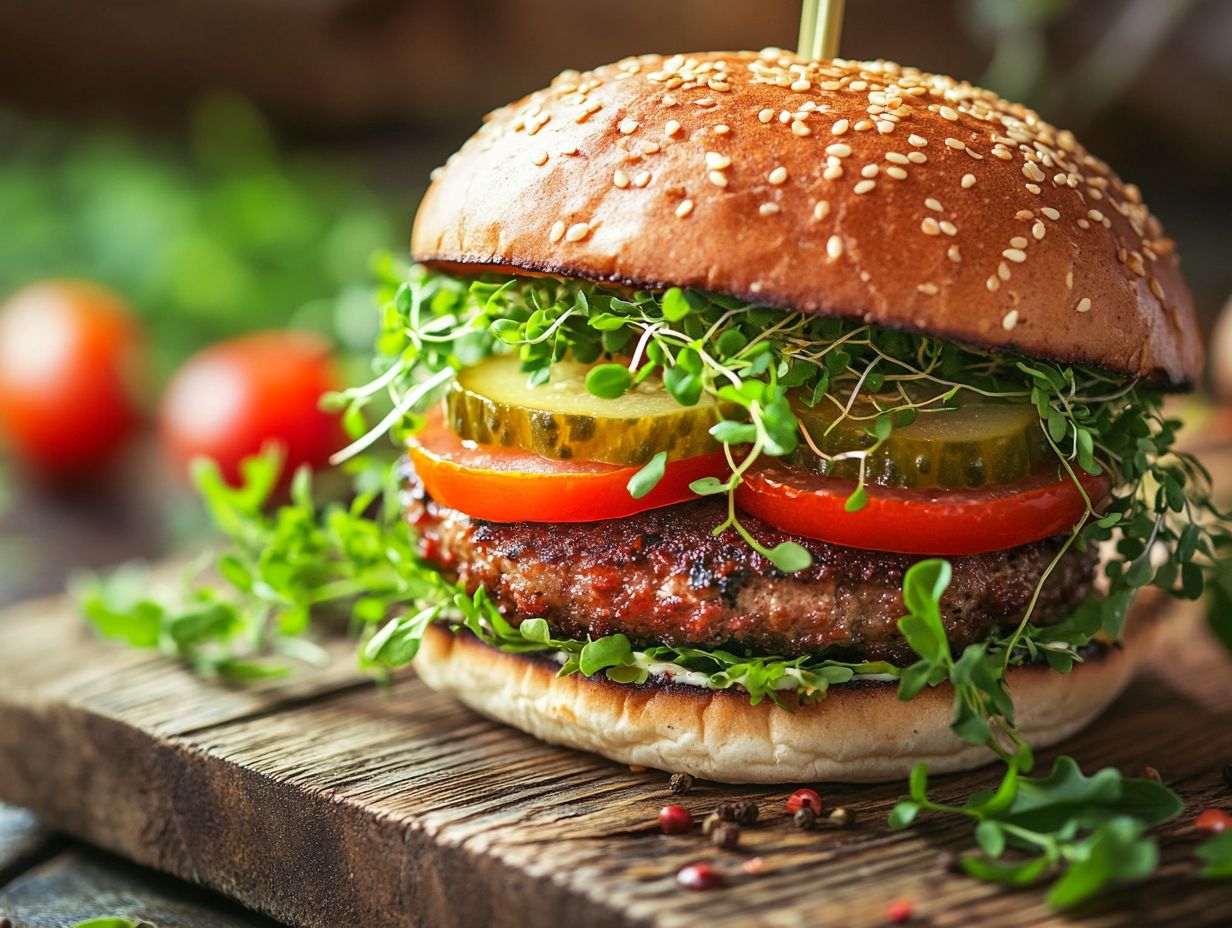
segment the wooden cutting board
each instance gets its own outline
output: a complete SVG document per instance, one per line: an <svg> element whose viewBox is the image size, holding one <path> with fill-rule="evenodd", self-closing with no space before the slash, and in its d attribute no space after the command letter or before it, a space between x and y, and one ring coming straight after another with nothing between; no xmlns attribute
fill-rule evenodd
<svg viewBox="0 0 1232 928"><path fill-rule="evenodd" d="M681 800L700 818L722 799L738 796L758 799L762 816L737 853L715 850L701 834L669 837L657 833L656 810L670 800L665 774L632 771L592 756L551 747L480 718L407 675L386 691L358 676L342 641L330 669L242 689L201 681L164 659L97 641L63 598L23 605L0 617L0 799L30 808L51 826L134 860L215 889L293 926L594 926L883 925L886 903L900 897L914 900L923 921L936 926L1064 924L1043 907L1041 890L1010 891L947 873L938 861L940 850L969 847L967 828L935 821L904 833L889 832L884 821L903 785L824 787L826 800L856 810L859 822L849 831L797 832L782 811L786 790L699 785ZM1084 910L1091 925L1232 925L1232 887L1194 878L1192 816L1208 805L1232 806L1219 770L1232 760L1232 665L1190 614L1180 614L1144 677L1092 729L1063 746L1086 766L1156 767L1187 802L1185 816L1162 831L1165 864L1154 880L1104 897ZM697 893L676 886L675 870L694 859L710 859L733 877L727 889ZM938 780L944 798L955 799L995 781L996 770ZM746 874L740 864L761 857L762 873Z"/></svg>

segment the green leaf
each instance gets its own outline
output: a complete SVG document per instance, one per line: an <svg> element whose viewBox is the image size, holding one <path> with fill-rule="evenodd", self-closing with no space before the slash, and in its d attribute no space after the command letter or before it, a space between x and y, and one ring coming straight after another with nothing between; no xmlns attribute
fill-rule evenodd
<svg viewBox="0 0 1232 928"><path fill-rule="evenodd" d="M667 458L666 452L661 451L656 454L628 481L627 489L631 497L635 499L641 499L651 492L658 484L664 475Z"/></svg>
<svg viewBox="0 0 1232 928"><path fill-rule="evenodd" d="M661 310L665 319L670 322L677 322L683 319L691 313L692 309L685 297L683 290L673 287L665 291L661 298Z"/></svg>
<svg viewBox="0 0 1232 928"><path fill-rule="evenodd" d="M1194 853L1205 865L1200 872L1201 877L1212 879L1232 879L1232 831L1225 831L1201 844Z"/></svg>
<svg viewBox="0 0 1232 928"><path fill-rule="evenodd" d="M749 444L755 441L757 436L757 431L754 425L727 420L723 420L715 424L709 431L710 435L714 437L716 441L726 444L733 445Z"/></svg>
<svg viewBox="0 0 1232 928"><path fill-rule="evenodd" d="M895 805L890 814L888 821L889 827L894 830L903 830L912 824L920 811L921 807L915 802L908 800L901 800Z"/></svg>
<svg viewBox="0 0 1232 928"><path fill-rule="evenodd" d="M848 496L844 503L844 511L851 513L859 511L865 508L868 503L868 497L867 492L864 486L860 485Z"/></svg>
<svg viewBox="0 0 1232 928"><path fill-rule="evenodd" d="M704 477L689 483L689 489L695 494L701 496L715 495L728 492L729 487L727 483L719 480L714 477Z"/></svg>
<svg viewBox="0 0 1232 928"><path fill-rule="evenodd" d="M812 566L813 558L809 551L796 542L785 541L780 543L768 551L766 555L776 568L785 573L793 573L807 569Z"/></svg>
<svg viewBox="0 0 1232 928"><path fill-rule="evenodd" d="M624 394L632 384L633 376L625 365L612 363L598 365L590 369L586 378L586 387L591 394L604 399L615 399Z"/></svg>
<svg viewBox="0 0 1232 928"><path fill-rule="evenodd" d="M1158 863L1158 848L1154 841L1142 838L1144 823L1125 817L1117 817L1101 825L1090 838L1070 853L1077 858L1048 893L1047 902L1056 909L1068 909L1086 900L1112 882L1142 879L1154 872Z"/></svg>
<svg viewBox="0 0 1232 928"><path fill-rule="evenodd" d="M139 925L144 925L150 928L157 928L153 923L133 920L125 917L114 916L94 918L76 922L72 928L135 928Z"/></svg>
<svg viewBox="0 0 1232 928"><path fill-rule="evenodd" d="M628 637L620 633L591 641L583 647L579 656L579 668L584 675L589 677L606 668L626 665L632 663L632 650Z"/></svg>

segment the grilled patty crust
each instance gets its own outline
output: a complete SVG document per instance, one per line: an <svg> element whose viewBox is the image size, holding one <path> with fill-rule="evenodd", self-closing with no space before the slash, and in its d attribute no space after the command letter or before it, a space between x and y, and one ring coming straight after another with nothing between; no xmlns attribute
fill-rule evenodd
<svg viewBox="0 0 1232 928"><path fill-rule="evenodd" d="M474 519L431 501L412 473L407 476L407 517L419 534L421 555L471 592L481 585L513 625L526 618L543 617L557 637L598 637L623 632L636 643L734 649L787 656L821 653L905 664L914 658L896 626L904 611L901 589L904 572L921 557L853 549L784 533L752 517L742 516L743 525L767 548L789 539L803 545L813 556L812 568L785 575L730 530L715 538L711 532L727 515L723 500L702 499L618 519L587 523L492 523ZM941 603L945 628L955 649L985 638L992 628L1019 622L1043 571L1056 555L1065 539L1054 538L1004 551L950 558L954 578ZM1090 591L1096 563L1096 553L1071 549L1061 560L1042 591L1031 622L1045 625L1065 617Z"/></svg>

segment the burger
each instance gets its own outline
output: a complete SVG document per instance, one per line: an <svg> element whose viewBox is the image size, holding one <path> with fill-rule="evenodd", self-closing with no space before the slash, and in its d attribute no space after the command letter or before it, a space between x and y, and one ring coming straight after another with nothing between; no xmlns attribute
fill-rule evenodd
<svg viewBox="0 0 1232 928"><path fill-rule="evenodd" d="M405 445L404 498L422 607L367 642L370 657L394 640L410 644L418 677L483 714L541 738L624 762L731 782L893 779L926 760L936 772L963 769L1059 741L1089 723L1130 680L1139 630L1128 617L1135 591L1149 584L1192 595L1207 548L1202 470L1171 447L1177 425L1163 414L1164 393L1192 385L1204 362L1193 308L1171 243L1133 185L1035 112L966 83L881 61L811 60L772 50L634 57L587 72L565 71L546 88L500 110L434 175L413 227L411 274L385 303L375 390L388 390Z"/></svg>

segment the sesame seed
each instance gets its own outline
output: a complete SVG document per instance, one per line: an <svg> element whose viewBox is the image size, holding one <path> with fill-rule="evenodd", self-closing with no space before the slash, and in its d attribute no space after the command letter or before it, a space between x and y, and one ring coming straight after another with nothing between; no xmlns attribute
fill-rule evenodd
<svg viewBox="0 0 1232 928"><path fill-rule="evenodd" d="M1028 183L1024 185L1027 190L1031 193L1035 195L1039 195L1041 193L1041 189L1037 184Z"/></svg>
<svg viewBox="0 0 1232 928"><path fill-rule="evenodd" d="M957 263L961 262L961 253L959 247L956 245L951 245L947 251L947 255L952 262Z"/></svg>
<svg viewBox="0 0 1232 928"><path fill-rule="evenodd" d="M875 188L876 184L874 180L865 179L858 182L853 189L854 193L858 194L864 194L870 192Z"/></svg>
<svg viewBox="0 0 1232 928"><path fill-rule="evenodd" d="M995 147L992 151L993 156L1001 160L1012 160L1013 156L1013 153L1003 147Z"/></svg>
<svg viewBox="0 0 1232 928"><path fill-rule="evenodd" d="M618 170L613 174L613 183L617 188L624 189L629 186L629 178L625 172Z"/></svg>
<svg viewBox="0 0 1232 928"><path fill-rule="evenodd" d="M1162 302L1164 299L1164 294L1162 286L1158 280L1158 279L1152 276L1149 280L1149 287L1156 298Z"/></svg>
<svg viewBox="0 0 1232 928"><path fill-rule="evenodd" d="M1084 297L1079 300L1075 308L1078 312L1083 313L1088 312L1092 307L1092 301L1089 297Z"/></svg>
<svg viewBox="0 0 1232 928"><path fill-rule="evenodd" d="M718 124L713 127L712 132L716 135L724 135L730 133L730 127L725 124Z"/></svg>
<svg viewBox="0 0 1232 928"><path fill-rule="evenodd" d="M875 177L879 172L879 166L875 164L867 164L861 170L861 176L867 178Z"/></svg>
<svg viewBox="0 0 1232 928"><path fill-rule="evenodd" d="M768 182L772 185L782 185L788 178L788 173L786 168L782 166L778 166L771 171L768 176Z"/></svg>
<svg viewBox="0 0 1232 928"><path fill-rule="evenodd" d="M999 290L1001 283L997 276L994 275L987 278L986 283L986 288L991 292L995 292Z"/></svg>
<svg viewBox="0 0 1232 928"><path fill-rule="evenodd" d="M1018 249L1023 249L1028 247L1029 243L1028 239L1022 236L1015 236L1010 241L1011 247Z"/></svg>
<svg viewBox="0 0 1232 928"><path fill-rule="evenodd" d="M827 255L832 260L838 259L843 254L843 240L837 235L832 235L828 240L826 246Z"/></svg>
<svg viewBox="0 0 1232 928"><path fill-rule="evenodd" d="M759 210L760 215L764 217L772 215L781 211L778 203L768 202L760 205Z"/></svg>
<svg viewBox="0 0 1232 928"><path fill-rule="evenodd" d="M1067 288L1072 290L1073 286L1073 271L1071 270L1067 272L1066 279L1066 284Z"/></svg>
<svg viewBox="0 0 1232 928"><path fill-rule="evenodd" d="M957 112L949 106L942 106L939 111L941 116L945 119L952 122L957 121L959 117Z"/></svg>
<svg viewBox="0 0 1232 928"><path fill-rule="evenodd" d="M908 137L909 144L918 148L924 147L928 145L927 139L915 134L913 134Z"/></svg>
<svg viewBox="0 0 1232 928"><path fill-rule="evenodd" d="M1015 213L1015 218L1020 221L1028 221L1034 219L1034 213L1030 210L1020 210Z"/></svg>
<svg viewBox="0 0 1232 928"><path fill-rule="evenodd" d="M799 137L805 137L810 135L811 131L807 125L798 120L791 123L792 133Z"/></svg>
<svg viewBox="0 0 1232 928"><path fill-rule="evenodd" d="M866 131L873 128L873 122L866 119L861 119L854 126L855 131L860 132Z"/></svg>
<svg viewBox="0 0 1232 928"><path fill-rule="evenodd" d="M1104 214L1098 209L1089 209L1087 213L1088 218L1095 222L1103 222L1104 218Z"/></svg>
<svg viewBox="0 0 1232 928"><path fill-rule="evenodd" d="M723 170L730 166L731 162L730 157L721 153L712 151L706 151L705 156L706 166L712 170Z"/></svg>
<svg viewBox="0 0 1232 928"><path fill-rule="evenodd" d="M1011 276L1011 272L1009 266L1003 261L998 264L997 275L1002 281L1008 281Z"/></svg>
<svg viewBox="0 0 1232 928"><path fill-rule="evenodd" d="M660 149L659 143L643 140L639 147L643 154L652 154L657 153Z"/></svg>
<svg viewBox="0 0 1232 928"><path fill-rule="evenodd" d="M1076 221L1076 223L1079 227L1084 230L1090 230L1090 223L1086 218L1081 218Z"/></svg>
<svg viewBox="0 0 1232 928"><path fill-rule="evenodd" d="M1046 218L1056 221L1060 218L1060 212L1052 207L1042 207L1040 211Z"/></svg>
<svg viewBox="0 0 1232 928"><path fill-rule="evenodd" d="M708 178L710 183L721 188L725 188L728 184L727 177L720 171L715 170L708 173Z"/></svg>
<svg viewBox="0 0 1232 928"><path fill-rule="evenodd" d="M832 135L837 136L843 135L848 129L850 125L849 120L844 118L845 119L840 119L834 123L831 129Z"/></svg>
<svg viewBox="0 0 1232 928"><path fill-rule="evenodd" d="M631 134L637 130L640 124L632 118L626 117L619 124L619 131L623 134Z"/></svg>
<svg viewBox="0 0 1232 928"><path fill-rule="evenodd" d="M927 155L920 151L908 152L907 157L912 163L919 164L925 163L928 159Z"/></svg>
<svg viewBox="0 0 1232 928"><path fill-rule="evenodd" d="M810 90L811 82L805 79L801 79L794 82L789 86L792 91L799 92Z"/></svg>
<svg viewBox="0 0 1232 928"><path fill-rule="evenodd" d="M588 222L581 222L570 225L564 235L566 242L577 242L583 240L590 234L591 228Z"/></svg>
<svg viewBox="0 0 1232 928"><path fill-rule="evenodd" d="M960 182L962 188L967 189L975 185L976 179L975 175L968 173L963 176Z"/></svg>
<svg viewBox="0 0 1232 928"><path fill-rule="evenodd" d="M1018 248L1007 248L1002 253L1003 257L1016 263L1024 263L1027 257L1026 252Z"/></svg>
<svg viewBox="0 0 1232 928"><path fill-rule="evenodd" d="M823 178L827 180L834 180L840 178L843 174L843 169L841 165L837 164L832 164L827 167L823 173Z"/></svg>
<svg viewBox="0 0 1232 928"><path fill-rule="evenodd" d="M934 198L930 197L925 199L924 203L927 208L936 212L942 212L943 208L939 201Z"/></svg>
<svg viewBox="0 0 1232 928"><path fill-rule="evenodd" d="M675 211L675 216L682 218L687 217L693 210L694 206L693 201L689 199L685 199L680 202Z"/></svg>
<svg viewBox="0 0 1232 928"><path fill-rule="evenodd" d="M1026 161L1022 169L1022 173L1030 180L1038 183L1045 179L1045 174L1032 162Z"/></svg>
<svg viewBox="0 0 1232 928"><path fill-rule="evenodd" d="M939 224L942 232L948 236L952 237L957 234L957 227L951 222L947 220L942 220Z"/></svg>
<svg viewBox="0 0 1232 928"><path fill-rule="evenodd" d="M908 158L901 153L892 151L886 153L885 158L886 160L896 164L904 165L910 163Z"/></svg>
<svg viewBox="0 0 1232 928"><path fill-rule="evenodd" d="M576 155L578 152L578 147L574 144L573 144L561 149L561 154L568 156Z"/></svg>
<svg viewBox="0 0 1232 928"><path fill-rule="evenodd" d="M886 174L891 177L897 180L905 180L908 176L906 171L902 167L892 166L886 169Z"/></svg>
<svg viewBox="0 0 1232 928"><path fill-rule="evenodd" d="M1047 230L1045 224L1037 219L1032 228L1032 235L1037 240L1042 240L1045 236Z"/></svg>
<svg viewBox="0 0 1232 928"><path fill-rule="evenodd" d="M675 120L669 120L664 127L664 135L668 137L674 136L681 130L681 124Z"/></svg>
<svg viewBox="0 0 1232 928"><path fill-rule="evenodd" d="M937 220L931 217L925 217L921 223L921 231L928 235L936 236L941 233L940 225Z"/></svg>
<svg viewBox="0 0 1232 928"><path fill-rule="evenodd" d="M774 117L773 110L767 108L761 110L758 115L758 120L764 124L769 123Z"/></svg>
<svg viewBox="0 0 1232 928"><path fill-rule="evenodd" d="M825 149L827 154L835 157L842 158L850 156L852 152L850 146L844 143L833 143Z"/></svg>
<svg viewBox="0 0 1232 928"><path fill-rule="evenodd" d="M934 295L938 293L939 289L937 285L931 282L927 282L922 284L917 285L917 291L929 295Z"/></svg>
<svg viewBox="0 0 1232 928"><path fill-rule="evenodd" d="M886 120L881 120L876 123L876 128L880 134L887 135L893 132L894 128L894 122Z"/></svg>
<svg viewBox="0 0 1232 928"><path fill-rule="evenodd" d="M1017 310L1011 310L1003 317L1002 324L1003 328L1007 331L1013 330L1017 325L1019 318L1019 314Z"/></svg>
<svg viewBox="0 0 1232 928"><path fill-rule="evenodd" d="M965 152L972 158L976 160L983 160L983 156L978 153L974 150L968 145L965 148Z"/></svg>
<svg viewBox="0 0 1232 928"><path fill-rule="evenodd" d="M551 227L549 235L550 241L554 244L560 242L565 235L566 225L563 221L556 221Z"/></svg>
<svg viewBox="0 0 1232 928"><path fill-rule="evenodd" d="M649 183L651 179L651 175L649 171L644 171L636 175L633 181L634 185L640 188L646 187Z"/></svg>
<svg viewBox="0 0 1232 928"><path fill-rule="evenodd" d="M950 148L956 150L962 150L966 147L964 143L957 139L951 137L945 138L945 145Z"/></svg>
<svg viewBox="0 0 1232 928"><path fill-rule="evenodd" d="M820 200L815 205L813 211L813 218L818 221L824 220L830 214L830 203L826 200Z"/></svg>

